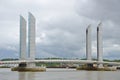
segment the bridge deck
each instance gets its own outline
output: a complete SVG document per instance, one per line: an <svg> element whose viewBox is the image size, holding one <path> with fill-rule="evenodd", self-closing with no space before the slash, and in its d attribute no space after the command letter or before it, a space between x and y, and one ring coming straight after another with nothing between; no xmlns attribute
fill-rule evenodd
<svg viewBox="0 0 120 80"><path fill-rule="evenodd" d="M0 61L0 64L18 64L23 62L30 63L39 63L37 62L42 63L79 63L83 64L88 63L103 64L107 64L116 65L120 65L120 63L118 62L109 62L101 61L103 62L98 61L84 60L59 60L55 59L57 60L23 60L9 61Z"/></svg>

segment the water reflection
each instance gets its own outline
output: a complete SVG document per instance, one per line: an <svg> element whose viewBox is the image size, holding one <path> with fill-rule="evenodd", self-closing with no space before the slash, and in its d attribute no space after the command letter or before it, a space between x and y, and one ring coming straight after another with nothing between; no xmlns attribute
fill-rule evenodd
<svg viewBox="0 0 120 80"><path fill-rule="evenodd" d="M27 80L26 77L26 73L24 72L19 72L19 79L17 80Z"/></svg>
<svg viewBox="0 0 120 80"><path fill-rule="evenodd" d="M34 80L34 73L32 72L19 72L19 79L17 80Z"/></svg>
<svg viewBox="0 0 120 80"><path fill-rule="evenodd" d="M86 75L87 80L92 80L92 75L90 71L88 71L87 70Z"/></svg>
<svg viewBox="0 0 120 80"><path fill-rule="evenodd" d="M104 75L102 74L105 72L99 71L86 71L86 76L87 80L103 80L104 79Z"/></svg>
<svg viewBox="0 0 120 80"><path fill-rule="evenodd" d="M27 74L27 80L34 80L35 78L35 73L34 72L30 72L28 73Z"/></svg>
<svg viewBox="0 0 120 80"><path fill-rule="evenodd" d="M97 74L97 80L102 80L103 79L103 75L101 74L103 74L100 70Z"/></svg>

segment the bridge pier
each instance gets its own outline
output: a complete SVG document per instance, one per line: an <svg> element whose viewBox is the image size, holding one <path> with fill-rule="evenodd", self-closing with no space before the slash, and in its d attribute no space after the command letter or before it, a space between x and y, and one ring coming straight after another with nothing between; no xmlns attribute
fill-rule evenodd
<svg viewBox="0 0 120 80"><path fill-rule="evenodd" d="M18 67L14 67L10 69L13 71L26 72L26 71L29 72L41 72L46 71L46 67L38 67L34 66L30 63L20 63Z"/></svg>
<svg viewBox="0 0 120 80"><path fill-rule="evenodd" d="M87 70L93 70L93 64L88 63L87 65L86 63Z"/></svg>
<svg viewBox="0 0 120 80"><path fill-rule="evenodd" d="M27 63L27 66L25 67L34 68L36 67L35 63Z"/></svg>
<svg viewBox="0 0 120 80"><path fill-rule="evenodd" d="M17 66L20 67L27 67L27 65L24 61L24 63L21 63Z"/></svg>
<svg viewBox="0 0 120 80"><path fill-rule="evenodd" d="M29 11L28 22L28 29L29 27L28 32L28 60L35 60L35 31L36 33L35 28L36 24L35 26L36 20L35 22L35 18ZM27 60L26 55L26 21L21 15L20 18L20 59L23 60ZM20 63L18 67L12 68L12 71L46 71L46 68L42 67L36 67L36 64L34 62L28 63L23 62L25 63Z"/></svg>

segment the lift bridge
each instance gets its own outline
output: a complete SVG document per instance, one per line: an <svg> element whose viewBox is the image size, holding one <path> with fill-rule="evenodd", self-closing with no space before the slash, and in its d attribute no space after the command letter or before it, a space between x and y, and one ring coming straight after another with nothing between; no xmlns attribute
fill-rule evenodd
<svg viewBox="0 0 120 80"><path fill-rule="evenodd" d="M20 16L20 60L12 61L0 61L0 64L19 64L21 66L20 64L24 65L26 64L28 65L24 67L28 68L26 67L30 68L28 67L35 67L35 63L70 63L85 64L97 64L99 68L103 67L103 64L116 65L118 65L119 67L120 63L118 62L107 62L103 61L103 48L102 33L102 26L101 28L102 23L99 23L97 27L97 61L92 60L92 48L91 43L92 43L91 39L92 41L91 36L91 26L90 24L86 30L86 60L63 60L65 59L61 60L57 59L51 60L35 60L35 53L36 53L35 49L36 51L35 46L36 46L35 41L35 36L36 22L35 18L32 14L32 13L29 12L28 23L28 30L25 30L27 29L26 24L27 23L24 17L22 16ZM28 58L26 52L27 52L26 49L27 51L26 47L27 49L26 43L27 45L26 38L27 40L26 32L28 31Z"/></svg>

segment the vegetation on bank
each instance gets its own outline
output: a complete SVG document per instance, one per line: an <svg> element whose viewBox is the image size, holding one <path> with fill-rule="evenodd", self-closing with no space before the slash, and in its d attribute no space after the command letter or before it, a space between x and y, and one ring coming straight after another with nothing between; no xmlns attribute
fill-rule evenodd
<svg viewBox="0 0 120 80"><path fill-rule="evenodd" d="M53 67L60 67L61 66L60 63L36 63L36 66L40 66Z"/></svg>
<svg viewBox="0 0 120 80"><path fill-rule="evenodd" d="M17 59L9 58L4 58L6 59L1 59L1 61L11 61L20 60L16 58Z"/></svg>
<svg viewBox="0 0 120 80"><path fill-rule="evenodd" d="M46 68L38 67L40 68L31 68L19 67L15 67L10 70L14 71L25 72L42 72L46 71Z"/></svg>
<svg viewBox="0 0 120 80"><path fill-rule="evenodd" d="M0 66L0 68L11 68L8 66Z"/></svg>

